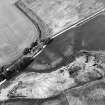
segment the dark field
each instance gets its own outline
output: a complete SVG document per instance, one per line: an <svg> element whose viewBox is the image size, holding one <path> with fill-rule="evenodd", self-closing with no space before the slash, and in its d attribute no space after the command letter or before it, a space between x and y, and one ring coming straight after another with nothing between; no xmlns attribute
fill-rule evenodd
<svg viewBox="0 0 105 105"><path fill-rule="evenodd" d="M50 71L54 69L58 68L72 61L74 53L79 52L77 51L85 49L88 50L95 50L93 51L105 50L105 20L105 16L103 15L99 15L101 16L98 16L94 19L88 22L81 26L74 29L69 30L54 39L52 43L38 56L35 61L30 67L31 68L35 70L42 70L42 71L46 70L50 70Z"/></svg>

